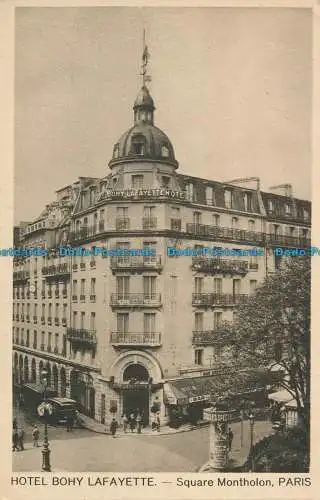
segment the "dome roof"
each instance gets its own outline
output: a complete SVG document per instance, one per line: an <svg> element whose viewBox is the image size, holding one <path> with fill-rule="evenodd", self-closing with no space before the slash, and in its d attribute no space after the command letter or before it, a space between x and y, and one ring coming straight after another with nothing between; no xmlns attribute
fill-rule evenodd
<svg viewBox="0 0 320 500"><path fill-rule="evenodd" d="M111 167L124 161L143 160L162 162L178 167L178 163L175 159L174 150L172 145L167 135L157 127L148 123L141 123L135 125L122 135L117 143L115 144L113 152L113 157L109 164Z"/></svg>
<svg viewBox="0 0 320 500"><path fill-rule="evenodd" d="M138 94L134 104L134 109L137 107L146 107L150 108L154 110L155 109L154 102L146 86L143 86Z"/></svg>

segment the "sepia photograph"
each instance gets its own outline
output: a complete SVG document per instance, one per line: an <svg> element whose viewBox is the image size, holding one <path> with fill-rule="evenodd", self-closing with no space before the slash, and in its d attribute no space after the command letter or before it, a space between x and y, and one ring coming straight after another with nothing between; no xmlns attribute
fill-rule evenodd
<svg viewBox="0 0 320 500"><path fill-rule="evenodd" d="M12 420L12 472L98 472L229 473L221 486L232 485L232 473L253 473L243 486L271 486L261 473L309 473L310 464L310 371L311 261L320 251L311 241L312 130L312 10L306 8L100 7L16 7L14 24L14 209L13 248L1 250L3 256L13 257L12 327Z"/></svg>

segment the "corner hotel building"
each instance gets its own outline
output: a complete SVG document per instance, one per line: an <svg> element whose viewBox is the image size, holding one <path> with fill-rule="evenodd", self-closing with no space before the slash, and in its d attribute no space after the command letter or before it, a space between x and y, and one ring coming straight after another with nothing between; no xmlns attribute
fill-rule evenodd
<svg viewBox="0 0 320 500"><path fill-rule="evenodd" d="M241 297L252 293L268 273L274 273L281 264L281 258L274 255L274 247L305 247L310 245L311 203L293 197L288 184L281 193L260 191L259 178L226 183L180 174L171 141L154 123L154 102L144 82L134 104L134 123L115 144L107 175L103 178L82 177L56 192L56 199L32 222L22 222L14 231L15 247L27 248L42 247L50 250L48 257L13 258L13 381L16 386L38 390L42 368L47 368L49 386L58 396L75 398L79 403L81 411L103 423L110 421L110 408L116 406L118 418L125 411L141 408L146 424L150 419L150 410L155 402L159 404L161 421L167 422L172 406L182 405L185 410L210 401L208 390L217 378L221 381L227 378L228 367L220 368L223 346L219 340L219 323L232 320ZM156 257L60 257L54 250L61 246L81 247L134 248L155 247ZM264 251L264 257L168 257L166 248L171 246L180 248L211 247L241 249L257 248Z"/></svg>

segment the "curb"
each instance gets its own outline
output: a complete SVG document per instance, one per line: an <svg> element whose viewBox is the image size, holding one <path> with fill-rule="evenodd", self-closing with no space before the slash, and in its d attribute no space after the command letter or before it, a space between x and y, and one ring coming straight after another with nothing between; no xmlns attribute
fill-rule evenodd
<svg viewBox="0 0 320 500"><path fill-rule="evenodd" d="M206 427L209 426L209 422L203 422L196 426L191 426L190 428L176 429L171 431L147 433L142 431L141 435L150 436L157 436L157 437L166 435L170 435L187 432L193 431L198 429L202 427ZM97 430L88 426L83 423L82 427L87 429L88 430L97 434L110 435L111 435L110 431ZM138 436L139 434L135 432L136 433L133 433L129 432L125 433L122 431L117 433L118 436L128 436L126 435L134 436Z"/></svg>

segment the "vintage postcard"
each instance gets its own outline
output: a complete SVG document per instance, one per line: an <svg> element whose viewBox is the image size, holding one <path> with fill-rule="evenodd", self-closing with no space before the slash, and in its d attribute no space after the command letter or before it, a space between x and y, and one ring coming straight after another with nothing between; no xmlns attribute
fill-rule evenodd
<svg viewBox="0 0 320 500"><path fill-rule="evenodd" d="M198 498L316 498L316 463L317 421L315 381L311 388L311 349L317 351L317 262L320 258L320 240L317 236L316 109L316 65L319 16L313 2L276 5L113 5L21 3L4 4L0 34L3 41L3 88L5 164L2 187L1 267L3 328L1 425L3 433L0 499L49 498L76 499L129 498L185 499ZM317 355L312 370L317 371Z"/></svg>

